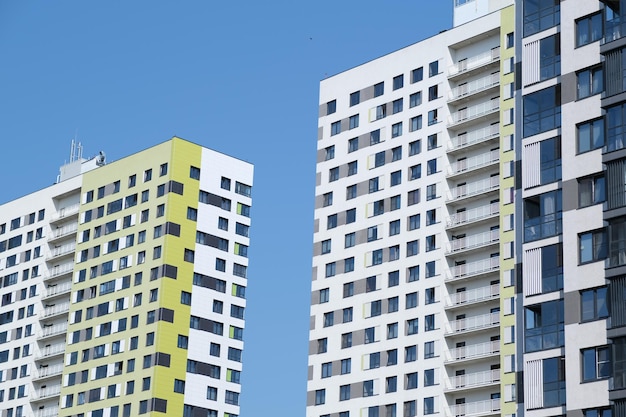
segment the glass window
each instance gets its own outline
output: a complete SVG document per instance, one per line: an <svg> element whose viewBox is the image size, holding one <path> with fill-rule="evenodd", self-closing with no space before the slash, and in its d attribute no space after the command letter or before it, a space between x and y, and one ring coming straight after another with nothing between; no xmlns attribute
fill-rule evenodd
<svg viewBox="0 0 626 417"><path fill-rule="evenodd" d="M523 120L524 137L535 135L561 126L561 98L560 85L556 85L524 96L523 101Z"/></svg>
<svg viewBox="0 0 626 417"><path fill-rule="evenodd" d="M360 103L360 91L357 91L350 94L350 106L352 106L356 105Z"/></svg>
<svg viewBox="0 0 626 417"><path fill-rule="evenodd" d="M580 295L581 299L581 321L589 321L601 319L608 317L609 313L607 301L607 287L602 287L581 291Z"/></svg>
<svg viewBox="0 0 626 417"><path fill-rule="evenodd" d="M600 66L584 70L577 73L577 98L580 99L601 93L604 89L604 83L603 68Z"/></svg>
<svg viewBox="0 0 626 417"><path fill-rule="evenodd" d="M560 23L560 0L523 0L523 13L524 37L526 37L544 30L557 25Z"/></svg>
<svg viewBox="0 0 626 417"><path fill-rule="evenodd" d="M396 90L403 87L404 85L404 78L402 74L401 75L395 76L393 79L393 90Z"/></svg>
<svg viewBox="0 0 626 417"><path fill-rule="evenodd" d="M374 85L374 97L376 97L380 96L384 94L384 82L380 82L380 83Z"/></svg>
<svg viewBox="0 0 626 417"><path fill-rule="evenodd" d="M585 207L604 202L606 198L606 188L604 175L597 175L584 178L579 178L578 183L579 207Z"/></svg>
<svg viewBox="0 0 626 417"><path fill-rule="evenodd" d="M603 36L603 24L602 13L598 12L580 19L576 21L576 46L578 47L600 40Z"/></svg>
<svg viewBox="0 0 626 417"><path fill-rule="evenodd" d="M604 119L597 119L592 121L582 123L577 126L577 141L578 153L582 153L601 148L605 144L604 135Z"/></svg>
<svg viewBox="0 0 626 417"><path fill-rule="evenodd" d="M336 100L332 100L332 101L327 102L326 107L326 113L327 115L332 114L336 112Z"/></svg>
<svg viewBox="0 0 626 417"><path fill-rule="evenodd" d="M419 67L411 71L411 83L415 83L421 81L423 78L423 67Z"/></svg>

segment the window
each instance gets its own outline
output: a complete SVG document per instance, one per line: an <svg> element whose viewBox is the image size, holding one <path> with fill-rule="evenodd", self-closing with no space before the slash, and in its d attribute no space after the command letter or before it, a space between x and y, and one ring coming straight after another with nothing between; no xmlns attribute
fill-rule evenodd
<svg viewBox="0 0 626 417"><path fill-rule="evenodd" d="M413 180L421 178L421 164L416 164L418 165L411 166L409 169L409 180Z"/></svg>
<svg viewBox="0 0 626 417"><path fill-rule="evenodd" d="M419 281L419 266L413 266L408 268L408 277L407 282Z"/></svg>
<svg viewBox="0 0 626 417"><path fill-rule="evenodd" d="M393 287L399 285L399 271L393 271L388 273L388 287Z"/></svg>
<svg viewBox="0 0 626 417"><path fill-rule="evenodd" d="M346 258L344 261L344 273L346 273L354 271L354 257L349 257L351 258Z"/></svg>
<svg viewBox="0 0 626 417"><path fill-rule="evenodd" d="M565 405L566 395L565 372L565 360L561 357L552 358L542 360L543 370L543 405L545 408Z"/></svg>
<svg viewBox="0 0 626 417"><path fill-rule="evenodd" d="M329 288L327 288L319 290L319 293L320 303L325 303L329 301Z"/></svg>
<svg viewBox="0 0 626 417"><path fill-rule="evenodd" d="M577 98L580 99L601 93L604 89L603 67L599 66L584 70L577 73Z"/></svg>
<svg viewBox="0 0 626 417"><path fill-rule="evenodd" d="M392 138L398 137L402 135L402 122L399 122L392 125Z"/></svg>
<svg viewBox="0 0 626 417"><path fill-rule="evenodd" d="M404 78L402 74L401 75L395 76L393 79L393 90L396 90L402 88L404 85Z"/></svg>
<svg viewBox="0 0 626 417"><path fill-rule="evenodd" d="M422 93L423 92L419 91L416 93L414 93L409 96L409 107L412 108L418 106L423 103L422 102Z"/></svg>
<svg viewBox="0 0 626 417"><path fill-rule="evenodd" d="M413 117L410 120L410 124L409 131L411 132L419 130L422 128L422 117L423 116L420 115Z"/></svg>
<svg viewBox="0 0 626 417"><path fill-rule="evenodd" d="M315 390L315 405L320 405L325 404L325 389Z"/></svg>
<svg viewBox="0 0 626 417"><path fill-rule="evenodd" d="M337 134L341 133L341 121L339 121L331 123L331 136L337 135Z"/></svg>
<svg viewBox="0 0 626 417"><path fill-rule="evenodd" d="M424 343L424 359L427 359L435 357L435 342L433 341L429 341Z"/></svg>
<svg viewBox="0 0 626 417"><path fill-rule="evenodd" d="M373 203L373 216L376 216L384 214L384 200L378 200Z"/></svg>
<svg viewBox="0 0 626 417"><path fill-rule="evenodd" d="M331 182L335 181L339 179L339 169L338 167L334 167L329 170L329 182Z"/></svg>
<svg viewBox="0 0 626 417"><path fill-rule="evenodd" d="M369 193L373 193L378 191L379 189L379 178L377 177L369 180L369 190L368 188ZM384 157L384 152L383 155Z"/></svg>
<svg viewBox="0 0 626 417"><path fill-rule="evenodd" d="M439 97L438 90L438 85L434 85L434 86L429 87L428 94L429 101L431 101L436 99Z"/></svg>
<svg viewBox="0 0 626 417"><path fill-rule="evenodd" d="M611 408L600 408L598 409L594 409L584 410L584 417L612 417L613 413Z"/></svg>
<svg viewBox="0 0 626 417"><path fill-rule="evenodd" d="M424 415L436 414L435 413L435 404L434 397L425 397L424 400Z"/></svg>
<svg viewBox="0 0 626 417"><path fill-rule="evenodd" d="M374 381L372 380L365 380L367 381L363 381L363 397L373 396L374 394Z"/></svg>
<svg viewBox="0 0 626 417"><path fill-rule="evenodd" d="M357 91L350 94L350 106L352 106L356 105L360 103L360 91Z"/></svg>
<svg viewBox="0 0 626 417"><path fill-rule="evenodd" d="M427 161L427 175L431 175L437 173L437 159L432 159Z"/></svg>
<svg viewBox="0 0 626 417"><path fill-rule="evenodd" d="M371 292L376 290L376 276L366 277L366 292Z"/></svg>
<svg viewBox="0 0 626 417"><path fill-rule="evenodd" d="M578 179L579 207L585 207L604 202L606 195L606 188L604 175L597 175Z"/></svg>
<svg viewBox="0 0 626 417"><path fill-rule="evenodd" d="M576 46L579 47L596 41L602 39L603 35L603 28L602 13L598 12L580 19L576 21Z"/></svg>
<svg viewBox="0 0 626 417"><path fill-rule="evenodd" d="M357 114L349 117L349 129L353 129L358 127L359 125L359 115Z"/></svg>
<svg viewBox="0 0 626 417"><path fill-rule="evenodd" d="M593 289L581 291L580 295L581 299L581 321L589 321L607 318L609 315L607 300L607 286Z"/></svg>
<svg viewBox="0 0 626 417"><path fill-rule="evenodd" d="M563 346L564 340L564 323L563 300L555 300L531 306L525 308L525 352L531 352Z"/></svg>
<svg viewBox="0 0 626 417"><path fill-rule="evenodd" d="M400 233L400 220L394 220L389 223L389 235L391 236L396 235Z"/></svg>
<svg viewBox="0 0 626 417"><path fill-rule="evenodd" d="M604 119L597 119L577 125L577 150L579 154L603 147L605 142L604 135Z"/></svg>
<svg viewBox="0 0 626 417"><path fill-rule="evenodd" d="M350 374L351 372L351 359L349 358L347 359L345 359L341 360L341 374Z"/></svg>
<svg viewBox="0 0 626 417"><path fill-rule="evenodd" d="M425 331L431 331L436 329L435 319L435 315L433 314L429 314L424 317L425 321Z"/></svg>
<svg viewBox="0 0 626 417"><path fill-rule="evenodd" d="M409 309L417 307L418 303L418 295L417 291L412 293L406 294L406 309Z"/></svg>
<svg viewBox="0 0 626 417"><path fill-rule="evenodd" d="M512 32L506 34L506 48L512 48L514 45L514 33Z"/></svg>
<svg viewBox="0 0 626 417"><path fill-rule="evenodd" d="M608 108L606 112L606 132L607 150L612 151L624 148L626 144L625 139L625 131L624 127L626 124L626 117L624 117L626 110L626 104L619 104L619 105Z"/></svg>
<svg viewBox="0 0 626 417"><path fill-rule="evenodd" d="M341 348L343 349L346 348L350 348L352 345L352 333L350 332L348 333L346 333L342 334L341 344Z"/></svg>
<svg viewBox="0 0 626 417"><path fill-rule="evenodd" d="M556 190L531 197L524 200L524 238L525 242L533 241L560 234L562 231L562 213L561 190Z"/></svg>
<svg viewBox="0 0 626 417"><path fill-rule="evenodd" d="M439 74L439 72L438 61L434 61L429 64L429 77Z"/></svg>
<svg viewBox="0 0 626 417"><path fill-rule="evenodd" d="M438 123L438 109L433 109L428 112L428 125L430 126L435 124Z"/></svg>
<svg viewBox="0 0 626 417"><path fill-rule="evenodd" d="M414 373L409 373L405 375L405 386L407 390L412 389L416 389L418 386L418 376L417 372L412 372Z"/></svg>
<svg viewBox="0 0 626 417"><path fill-rule="evenodd" d="M417 155L417 154L421 153L421 140L415 140L417 141L410 142L409 145L409 156Z"/></svg>
<svg viewBox="0 0 626 417"><path fill-rule="evenodd" d="M544 30L557 25L560 23L560 0L547 0L543 1L529 0L523 0L523 9L524 37L526 37Z"/></svg>
<svg viewBox="0 0 626 417"><path fill-rule="evenodd" d="M343 311L343 321L341 322L346 323L351 322L353 319L353 308L351 307L347 308L344 308Z"/></svg>
<svg viewBox="0 0 626 417"><path fill-rule="evenodd" d="M418 328L418 319L417 318L413 319L407 320L407 335L410 335L417 334L419 329Z"/></svg>
<svg viewBox="0 0 626 417"><path fill-rule="evenodd" d="M343 298L345 298L350 297L354 295L354 283L352 282L348 282L350 283L345 283L343 286Z"/></svg>
<svg viewBox="0 0 626 417"><path fill-rule="evenodd" d="M421 81L423 78L423 67L419 67L411 71L411 83L415 83Z"/></svg>
<svg viewBox="0 0 626 417"><path fill-rule="evenodd" d="M326 114L328 115L332 114L336 112L336 100L332 100L332 101L327 102L326 107Z"/></svg>
<svg viewBox="0 0 626 417"><path fill-rule="evenodd" d="M611 376L611 359L610 361L611 353L609 347L605 346L601 347L598 347L581 350L582 362L582 380L585 381L597 380L598 379L607 378Z"/></svg>
<svg viewBox="0 0 626 417"><path fill-rule="evenodd" d="M370 132L370 145L374 145L380 143L380 129L377 129L377 130Z"/></svg>
<svg viewBox="0 0 626 417"><path fill-rule="evenodd" d="M380 82L380 83L374 85L374 97L376 97L380 96L384 94L384 82Z"/></svg>
<svg viewBox="0 0 626 417"><path fill-rule="evenodd" d="M331 252L331 240L330 239L322 241L321 246L321 253L323 254L327 254Z"/></svg>
<svg viewBox="0 0 626 417"><path fill-rule="evenodd" d="M336 227L337 227L337 214L334 214L327 217L327 229L332 229Z"/></svg>
<svg viewBox="0 0 626 417"><path fill-rule="evenodd" d="M560 85L557 85L523 96L523 121L524 137L527 137L551 130L561 126L561 96Z"/></svg>
<svg viewBox="0 0 626 417"><path fill-rule="evenodd" d="M325 277L328 278L336 275L336 263L334 262L330 262L332 263L327 263L325 267Z"/></svg>
<svg viewBox="0 0 626 417"><path fill-rule="evenodd" d="M415 240L413 241L407 242L406 256L408 257L417 255L419 252L419 240Z"/></svg>
<svg viewBox="0 0 626 417"><path fill-rule="evenodd" d="M200 179L200 168L194 167L195 166L190 166L190 175L189 173L190 178L198 180Z"/></svg>

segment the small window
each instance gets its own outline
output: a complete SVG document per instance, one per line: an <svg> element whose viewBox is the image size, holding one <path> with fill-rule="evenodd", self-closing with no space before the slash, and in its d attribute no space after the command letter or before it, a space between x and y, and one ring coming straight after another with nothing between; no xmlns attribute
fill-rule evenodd
<svg viewBox="0 0 626 417"><path fill-rule="evenodd" d="M423 67L419 67L411 71L411 83L415 83L421 81L423 78Z"/></svg>
<svg viewBox="0 0 626 417"><path fill-rule="evenodd" d="M190 166L190 178L198 180L200 179L200 168L194 167L195 166Z"/></svg>
<svg viewBox="0 0 626 417"><path fill-rule="evenodd" d="M380 96L384 94L384 82L377 83L379 84L374 85L374 97L376 97Z"/></svg>
<svg viewBox="0 0 626 417"><path fill-rule="evenodd" d="M166 163L160 165L159 174L161 176L163 176L167 175L168 169L168 164Z"/></svg>
<svg viewBox="0 0 626 417"><path fill-rule="evenodd" d="M350 106L352 106L356 105L360 103L360 91L357 91L350 94Z"/></svg>
<svg viewBox="0 0 626 417"><path fill-rule="evenodd" d="M435 75L439 74L439 72L438 61L434 61L429 64L429 77L435 76Z"/></svg>
<svg viewBox="0 0 626 417"><path fill-rule="evenodd" d="M507 33L506 38L506 48L512 48L514 45L514 34L512 31L511 33Z"/></svg>
<svg viewBox="0 0 626 417"><path fill-rule="evenodd" d="M414 93L409 96L410 105L408 106L411 108L415 107L421 104L422 102L422 100L421 91Z"/></svg>
<svg viewBox="0 0 626 417"><path fill-rule="evenodd" d="M326 114L328 115L332 114L336 112L336 100L332 100L332 101L327 102L326 107Z"/></svg>
<svg viewBox="0 0 626 417"><path fill-rule="evenodd" d="M404 78L402 74L401 75L395 76L393 79L393 90L396 90L402 88L404 85Z"/></svg>

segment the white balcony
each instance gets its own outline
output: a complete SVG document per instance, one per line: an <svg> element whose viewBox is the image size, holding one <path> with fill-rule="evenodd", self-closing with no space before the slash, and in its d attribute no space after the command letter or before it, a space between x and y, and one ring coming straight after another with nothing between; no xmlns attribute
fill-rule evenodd
<svg viewBox="0 0 626 417"><path fill-rule="evenodd" d="M498 72L481 78L459 85L451 90L449 94L449 101L452 101L464 98L490 89L499 85L500 79L500 73Z"/></svg>
<svg viewBox="0 0 626 417"><path fill-rule="evenodd" d="M499 242L500 231L499 230L493 230L456 239L451 240L447 245L446 252L447 255L457 253L474 249L494 244Z"/></svg>
<svg viewBox="0 0 626 417"><path fill-rule="evenodd" d="M494 299L497 299L500 293L500 287L498 283L490 286L481 287L465 291L453 293L449 295L446 304L447 307L454 307L463 306L474 303L477 303Z"/></svg>
<svg viewBox="0 0 626 417"><path fill-rule="evenodd" d="M452 215L448 218L446 227L450 228L464 225L490 218L499 215L499 203L491 203L491 204L456 213Z"/></svg>
<svg viewBox="0 0 626 417"><path fill-rule="evenodd" d="M464 390L482 387L499 383L500 379L500 369L490 370L479 372L471 373L463 375L455 376L448 378L448 382L446 385L446 390L451 391Z"/></svg>
<svg viewBox="0 0 626 417"><path fill-rule="evenodd" d="M67 263L69 264L60 265L50 269L48 274L44 279L46 280L60 277L64 275L70 274L73 272L74 264L72 263Z"/></svg>
<svg viewBox="0 0 626 417"><path fill-rule="evenodd" d="M469 183L452 188L449 190L448 201L458 200L471 197L495 190L499 188L499 176L493 176L485 179Z"/></svg>
<svg viewBox="0 0 626 417"><path fill-rule="evenodd" d="M69 244L68 244L58 247L53 248L45 259L48 261L64 256L72 254L75 252L76 244L77 243L73 242Z"/></svg>
<svg viewBox="0 0 626 417"><path fill-rule="evenodd" d="M481 260L451 267L447 276L447 280L451 281L463 279L491 272L497 271L499 268L499 257L494 257L490 258L484 259Z"/></svg>
<svg viewBox="0 0 626 417"><path fill-rule="evenodd" d="M47 287L42 295L42 299L50 298L55 296L69 293L71 290L72 283L68 281L69 282L64 282L60 284L48 287Z"/></svg>
<svg viewBox="0 0 626 417"><path fill-rule="evenodd" d="M448 127L451 127L459 125L463 123L478 119L496 112L499 110L499 97L470 107L460 109L450 115L448 122Z"/></svg>
<svg viewBox="0 0 626 417"><path fill-rule="evenodd" d="M451 405L447 414L448 417L471 416L483 416L500 414L500 399L494 399L492 400L487 400L467 403L463 404Z"/></svg>
<svg viewBox="0 0 626 417"><path fill-rule="evenodd" d="M500 48L499 47L465 59L460 60L454 65L449 68L448 73L448 77L454 77L496 62L500 60Z"/></svg>
<svg viewBox="0 0 626 417"><path fill-rule="evenodd" d="M75 204L70 206L69 206L59 209L59 211L54 215L52 217L50 221L54 222L70 217L70 216L78 214L80 205L79 204Z"/></svg>
<svg viewBox="0 0 626 417"><path fill-rule="evenodd" d="M38 359L46 358L62 354L65 352L65 343L57 343L59 344L50 345L40 349L38 353L35 354L35 358Z"/></svg>
<svg viewBox="0 0 626 417"><path fill-rule="evenodd" d="M464 149L468 147L495 139L499 137L499 124L490 125L490 126L460 134L452 139L448 147L448 152L452 152Z"/></svg>
<svg viewBox="0 0 626 417"><path fill-rule="evenodd" d="M45 408L36 410L33 416L36 417L57 417L59 412L59 408L55 406L53 407Z"/></svg>
<svg viewBox="0 0 626 417"><path fill-rule="evenodd" d="M500 154L499 150L493 150L486 153L476 155L468 158L455 161L450 164L448 168L448 176L452 176L462 174L498 163L500 159Z"/></svg>
<svg viewBox="0 0 626 417"><path fill-rule="evenodd" d="M57 385L53 386L39 389L40 390L34 391L31 395L31 400L36 401L42 400L56 396L59 396L61 391L61 385Z"/></svg>
<svg viewBox="0 0 626 417"><path fill-rule="evenodd" d="M491 356L498 355L500 351L500 340L496 341L493 341L450 349L446 357L446 362L453 362L479 359Z"/></svg>
<svg viewBox="0 0 626 417"><path fill-rule="evenodd" d="M53 227L51 235L53 237L49 240L53 240L62 238L70 235L75 234L78 228L78 224L76 223L71 223L59 228L54 228Z"/></svg>
<svg viewBox="0 0 626 417"><path fill-rule="evenodd" d="M60 323L62 324L58 324L50 326L44 326L40 332L37 334L38 338L43 338L52 337L60 334L64 334L67 331L68 325L67 323Z"/></svg>
<svg viewBox="0 0 626 417"><path fill-rule="evenodd" d="M56 376L62 374L63 370L63 364L59 364L51 366L41 367L36 370L33 376L36 379L42 379Z"/></svg>
<svg viewBox="0 0 626 417"><path fill-rule="evenodd" d="M51 317L56 315L63 314L68 312L70 308L70 304L71 303L67 302L65 303L57 304L52 306L46 307L44 309L42 316L45 318Z"/></svg>
<svg viewBox="0 0 626 417"><path fill-rule="evenodd" d="M499 312L494 312L465 318L451 321L448 324L446 331L447 335L464 332L476 331L496 326L500 323L500 316Z"/></svg>

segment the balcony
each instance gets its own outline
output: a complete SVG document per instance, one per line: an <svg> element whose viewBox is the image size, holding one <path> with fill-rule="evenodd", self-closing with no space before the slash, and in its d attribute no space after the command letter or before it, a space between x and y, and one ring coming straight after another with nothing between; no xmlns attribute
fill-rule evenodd
<svg viewBox="0 0 626 417"><path fill-rule="evenodd" d="M59 396L61 391L61 385L54 386L38 389L40 390L34 391L31 395L31 401L39 401L47 399L52 397Z"/></svg>
<svg viewBox="0 0 626 417"><path fill-rule="evenodd" d="M499 150L493 150L488 152L452 162L448 168L448 177L456 176L474 171L482 168L491 166L499 162L500 153Z"/></svg>
<svg viewBox="0 0 626 417"><path fill-rule="evenodd" d="M497 299L500 293L500 287L497 283L493 285L487 286L465 291L453 293L449 295L446 304L446 308L452 308Z"/></svg>
<svg viewBox="0 0 626 417"><path fill-rule="evenodd" d="M63 334L67 331L68 325L66 322L61 324L57 324L52 326L44 326L37 336L39 340L40 339L57 336L58 335Z"/></svg>
<svg viewBox="0 0 626 417"><path fill-rule="evenodd" d="M489 75L458 86L452 89L449 94L449 98L448 102L451 102L465 98L478 93L487 91L498 86L500 81L500 72Z"/></svg>
<svg viewBox="0 0 626 417"><path fill-rule="evenodd" d="M448 281L454 281L469 278L488 273L497 271L499 268L499 257L494 257L490 258L451 267L449 270L447 278Z"/></svg>
<svg viewBox="0 0 626 417"><path fill-rule="evenodd" d="M451 349L449 350L445 360L447 362L453 362L473 360L499 355L500 349L500 341L491 341L488 342L477 344Z"/></svg>
<svg viewBox="0 0 626 417"><path fill-rule="evenodd" d="M471 73L482 68L495 64L500 61L500 48L497 47L490 50L468 58L460 60L454 65L449 68L448 73L448 79L459 77L462 75Z"/></svg>
<svg viewBox="0 0 626 417"><path fill-rule="evenodd" d="M35 412L33 416L36 417L57 417L59 412L59 408L55 406L53 407L52 407L40 409L36 411Z"/></svg>
<svg viewBox="0 0 626 417"><path fill-rule="evenodd" d="M451 188L448 193L447 201L452 202L480 195L487 192L499 190L499 176L494 176L492 177Z"/></svg>
<svg viewBox="0 0 626 417"><path fill-rule="evenodd" d="M57 343L59 344L49 345L44 347L40 349L38 353L35 354L35 359L39 360L42 359L51 357L61 355L65 352L65 343Z"/></svg>
<svg viewBox="0 0 626 417"><path fill-rule="evenodd" d="M469 107L460 109L450 115L447 127L450 128L456 128L469 122L478 120L483 117L495 113L499 111L499 98L497 98Z"/></svg>
<svg viewBox="0 0 626 417"><path fill-rule="evenodd" d="M79 204L76 204L69 206L59 209L59 210L50 220L51 223L57 222L78 214L80 205Z"/></svg>
<svg viewBox="0 0 626 417"><path fill-rule="evenodd" d="M455 391L466 390L483 387L490 385L497 384L500 382L500 369L491 370L456 376L448 378L448 382L445 387L446 391Z"/></svg>
<svg viewBox="0 0 626 417"><path fill-rule="evenodd" d="M72 244L67 244L62 246L53 248L46 258L46 261L51 261L56 260L65 256L73 255L75 251L76 246L75 242L70 243Z"/></svg>
<svg viewBox="0 0 626 417"><path fill-rule="evenodd" d="M33 378L37 380L41 379L50 378L56 376L61 375L63 371L63 364L57 364L57 365L41 367L36 370L33 376Z"/></svg>
<svg viewBox="0 0 626 417"><path fill-rule="evenodd" d="M47 318L62 314L69 312L70 306L70 302L65 302L67 303L63 303L46 307L44 309L42 316L43 318Z"/></svg>
<svg viewBox="0 0 626 417"><path fill-rule="evenodd" d="M451 153L466 149L472 146L490 141L499 138L499 124L494 124L487 127L460 134L452 139L448 146L448 152Z"/></svg>
<svg viewBox="0 0 626 417"><path fill-rule="evenodd" d="M500 399L495 399L491 400L487 400L467 403L463 404L451 405L447 414L448 417L471 416L481 416L496 415L500 414Z"/></svg>
<svg viewBox="0 0 626 417"><path fill-rule="evenodd" d="M55 268L50 269L48 274L44 279L44 280L48 280L62 277L62 276L70 274L73 272L74 265L73 263L70 263L62 265L58 266L53 267Z"/></svg>
<svg viewBox="0 0 626 417"><path fill-rule="evenodd" d="M51 237L48 242L51 242L75 234L78 228L78 223L72 223L59 228L57 228L52 230Z"/></svg>
<svg viewBox="0 0 626 417"><path fill-rule="evenodd" d="M474 208L469 210L458 212L450 216L447 220L446 226L448 229L466 225L481 221L486 219L493 218L499 215L499 203L491 203L491 204Z"/></svg>
<svg viewBox="0 0 626 417"><path fill-rule="evenodd" d="M494 327L499 325L500 320L500 316L499 312L496 312L449 321L446 332L447 335L477 331Z"/></svg>
<svg viewBox="0 0 626 417"><path fill-rule="evenodd" d="M42 299L46 299L65 294L69 293L71 290L72 282L64 282L53 286L47 287L42 295Z"/></svg>
<svg viewBox="0 0 626 417"><path fill-rule="evenodd" d="M465 252L487 246L495 244L499 242L500 233L499 229L496 229L478 234L472 235L457 239L453 239L447 244L446 255L448 255Z"/></svg>

